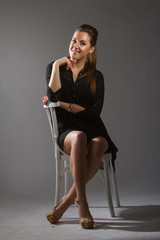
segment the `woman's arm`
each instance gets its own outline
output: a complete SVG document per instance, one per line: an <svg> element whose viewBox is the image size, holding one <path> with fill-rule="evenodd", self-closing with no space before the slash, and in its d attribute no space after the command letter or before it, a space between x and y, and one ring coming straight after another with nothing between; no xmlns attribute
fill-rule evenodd
<svg viewBox="0 0 160 240"><path fill-rule="evenodd" d="M98 117L100 114L102 109L104 97L104 81L103 74L99 72L97 76L96 91L95 103L93 106L81 105L76 105L78 104L64 102L59 101L59 100L61 91L61 89L60 89L55 93L53 94L52 90L48 87L47 94L50 100L56 103L58 100L60 104L60 107L71 113L75 114L75 116L81 119L92 119ZM52 69L52 65L50 63L47 68L46 77L47 83L48 83L50 78Z"/></svg>
<svg viewBox="0 0 160 240"><path fill-rule="evenodd" d="M79 105L72 103L68 103L60 101L59 100L60 107L64 109L69 112L73 113L77 113L85 110L85 108Z"/></svg>
<svg viewBox="0 0 160 240"><path fill-rule="evenodd" d="M59 71L59 67L65 63L68 62L68 63L66 66L67 69L72 69L72 67L71 63L73 63L74 65L75 61L74 60L70 60L67 58L62 58L53 63L51 63L47 66L46 73L46 79L48 88L47 89L47 96L44 96L41 100L45 106L47 104L49 100L55 102L59 101L61 109L62 108L69 112L76 113L85 110L85 108L79 105L75 104L68 103L60 101L58 100L60 99L61 91L61 84ZM69 62L67 61L69 60Z"/></svg>
<svg viewBox="0 0 160 240"><path fill-rule="evenodd" d="M84 109L85 110L75 113L75 116L79 118L80 119L87 120L91 120L100 116L102 110L104 98L104 81L103 74L101 72L97 72L96 91L95 102L96 103L92 106L83 105Z"/></svg>
<svg viewBox="0 0 160 240"><path fill-rule="evenodd" d="M50 101L55 102L56 102L60 99L61 95L61 83L59 70L60 66L65 65L67 70L70 69L72 70L72 63L73 65L76 61L77 60L73 60L66 58L68 57L64 57L64 58L59 59L52 63L51 63L47 66L46 73L47 89L47 95Z"/></svg>
<svg viewBox="0 0 160 240"><path fill-rule="evenodd" d="M102 109L104 98L104 81L103 74L100 72L97 73L96 90L95 103L93 106L79 105L72 103L74 104L59 101L60 105L60 107L68 111L69 112L73 113L77 117L80 119L84 119L84 120L97 118L100 114Z"/></svg>
<svg viewBox="0 0 160 240"><path fill-rule="evenodd" d="M59 65L57 61L55 61L52 66L52 70L50 80L48 86L51 88L52 92L57 92L61 87L60 77L59 70Z"/></svg>
<svg viewBox="0 0 160 240"><path fill-rule="evenodd" d="M60 105L58 106L64 109L69 112L73 113L77 113L81 111L85 110L85 108L79 105L73 103L73 104L60 101L58 101ZM45 106L46 105L47 105L49 100L48 96L44 96L44 98L43 96L41 100Z"/></svg>
<svg viewBox="0 0 160 240"><path fill-rule="evenodd" d="M59 67L66 64L66 68L68 69L72 69L72 63L76 62L74 61L76 60L71 60L66 57L62 57L64 58L59 59L54 62L52 66L52 70L50 80L48 85L51 89L53 92L57 92L61 87L61 84L59 71Z"/></svg>

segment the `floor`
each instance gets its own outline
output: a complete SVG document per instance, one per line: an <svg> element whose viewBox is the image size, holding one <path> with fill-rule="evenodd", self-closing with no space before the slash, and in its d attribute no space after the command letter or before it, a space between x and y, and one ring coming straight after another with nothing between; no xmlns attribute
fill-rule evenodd
<svg viewBox="0 0 160 240"><path fill-rule="evenodd" d="M14 199L1 199L0 206L0 240L62 240L64 239L69 240L85 240L89 239L110 240L145 240L160 239L160 196L154 195L146 196L139 195L135 197L121 197L121 208L115 208L116 216L115 218L110 217L109 209L106 206L106 202L101 200L96 201L95 197L90 196L89 201L90 209L95 221L95 227L91 230L85 230L80 227L78 220L77 206L73 205L64 215L60 222L56 225L52 225L46 220L45 215L52 205L51 202L44 200L22 199L24 198Z"/></svg>

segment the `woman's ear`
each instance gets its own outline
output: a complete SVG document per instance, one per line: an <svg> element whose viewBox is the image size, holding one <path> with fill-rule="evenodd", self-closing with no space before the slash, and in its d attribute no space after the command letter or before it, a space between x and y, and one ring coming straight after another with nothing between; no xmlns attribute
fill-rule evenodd
<svg viewBox="0 0 160 240"><path fill-rule="evenodd" d="M95 46L94 46L92 47L91 47L89 52L90 54L94 52L95 48Z"/></svg>

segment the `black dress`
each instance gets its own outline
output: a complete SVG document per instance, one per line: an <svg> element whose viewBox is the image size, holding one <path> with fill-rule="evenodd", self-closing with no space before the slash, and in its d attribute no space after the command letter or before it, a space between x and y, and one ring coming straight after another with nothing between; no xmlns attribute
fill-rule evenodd
<svg viewBox="0 0 160 240"><path fill-rule="evenodd" d="M51 74L53 62L48 65L46 70L47 90L47 95L50 101L55 102L59 100L65 102L70 103L74 103L84 107L86 109L77 113L72 113L65 110L61 108L56 108L56 112L57 116L59 133L59 138L58 140L61 147L63 150L63 143L65 138L70 131L76 130L83 131L87 136L89 142L92 138L100 136L104 137L108 141L109 147L107 153L110 152L112 155L113 162L116 158L116 154L118 150L117 148L111 140L105 127L100 117L100 114L102 109L104 97L104 79L102 73L96 69L96 93L94 96L91 92L89 84L86 83L86 77L81 77L84 72L86 71L87 67L84 68L79 74L75 82L74 83L72 72L71 70L66 70L65 66L60 66L60 72L61 88L54 93L49 86L48 86Z"/></svg>

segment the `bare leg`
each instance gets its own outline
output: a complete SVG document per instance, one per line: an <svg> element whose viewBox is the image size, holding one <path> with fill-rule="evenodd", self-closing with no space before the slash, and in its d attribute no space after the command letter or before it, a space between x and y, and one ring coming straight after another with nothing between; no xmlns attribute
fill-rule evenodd
<svg viewBox="0 0 160 240"><path fill-rule="evenodd" d="M71 170L73 170L72 176L73 175L74 183L71 188L67 195L66 200L67 203L71 203L74 201L77 196L78 201L82 201L86 200L85 185L96 173L99 167L101 160L102 157L104 153L108 148L108 144L106 140L102 137L98 137L91 140L87 147L88 147L88 156L87 154L87 150L85 146L81 156L82 147L80 143L82 141L75 139L77 138L77 131L75 133L75 131L68 134L67 136L64 143L64 150L66 153L71 155ZM79 212L80 216L83 216L84 211L83 206L79 207ZM80 181L76 182L77 181L74 177L76 174L76 167L78 172L79 171L78 175L80 179ZM84 166L86 170L87 168L86 180L83 176L84 176ZM65 204L65 202L62 202L59 207L60 208L64 207ZM82 162L82 155L87 163L87 167L84 162ZM78 195L77 190L76 183L80 188L78 192L80 193ZM74 144L78 144L80 148L76 148ZM83 163L83 169L82 167L83 172L81 172L81 167ZM64 212L68 207L67 205L64 209ZM74 150L77 149L77 151L72 151L72 150L74 146ZM78 137L84 140L82 136L80 137L78 135ZM86 145L86 139L83 144L85 143ZM70 134L75 134L74 136ZM75 162L76 160L76 165L74 164ZM86 158L87 155L87 160Z"/></svg>
<svg viewBox="0 0 160 240"><path fill-rule="evenodd" d="M87 174L86 183L90 181L97 172L99 168L102 157L104 153L108 148L108 144L106 140L102 137L97 137L93 139L92 139L88 145L88 154L87 158L88 166ZM68 200L73 202L77 196L78 201L79 199L77 194L76 196L76 187L75 183L74 183L71 188L67 195L67 198ZM84 215L85 209L84 210L82 205L80 206L79 207L79 215L82 216Z"/></svg>
<svg viewBox="0 0 160 240"><path fill-rule="evenodd" d="M98 137L91 140L88 146L88 154L87 158L88 166L87 174L86 183L92 179L93 177L97 172L99 168L102 157L104 153L108 148L108 144L106 140L102 137ZM76 193L75 184L73 184L70 190L67 195L67 200L68 198L69 202L73 202L74 201L76 197Z"/></svg>
<svg viewBox="0 0 160 240"><path fill-rule="evenodd" d="M86 134L80 131L71 131L66 137L64 141L64 150L69 156L70 154L70 166L74 182L74 189L73 193L71 193L71 197L66 197L56 208L57 210L61 209L65 212L71 203L75 200L76 195L77 195L77 199L79 199L82 201L86 201L86 187L87 171L88 167L87 158L87 146L88 148L87 142L87 138ZM76 188L77 190L76 192L75 190Z"/></svg>
<svg viewBox="0 0 160 240"><path fill-rule="evenodd" d="M87 160L87 136L82 132L75 131L71 133L70 133L67 138L65 142L65 147L66 149L69 145L70 151L70 165L73 178L77 193L77 199L82 199L80 200L85 201L86 199L86 187L87 171L88 167ZM68 146L66 146L67 144L68 142Z"/></svg>

